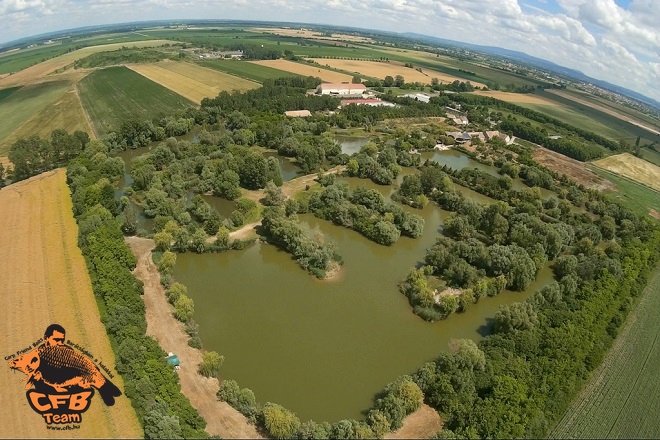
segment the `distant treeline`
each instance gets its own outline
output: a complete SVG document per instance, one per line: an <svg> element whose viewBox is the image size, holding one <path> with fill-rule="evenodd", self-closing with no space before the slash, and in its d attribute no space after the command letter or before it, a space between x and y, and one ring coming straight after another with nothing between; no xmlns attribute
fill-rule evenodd
<svg viewBox="0 0 660 440"><path fill-rule="evenodd" d="M174 59L179 58L179 54L170 53L160 50L148 48L132 48L124 47L118 50L106 52L100 52L92 54L84 58L74 61L74 68L91 68L134 63L151 63L161 61L165 59Z"/></svg>

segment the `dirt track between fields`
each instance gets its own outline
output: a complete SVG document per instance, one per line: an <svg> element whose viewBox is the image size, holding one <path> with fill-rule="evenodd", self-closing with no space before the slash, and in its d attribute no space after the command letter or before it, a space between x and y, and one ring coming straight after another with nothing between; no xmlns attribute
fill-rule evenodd
<svg viewBox="0 0 660 440"><path fill-rule="evenodd" d="M147 334L154 337L165 351L175 353L181 361L181 367L178 371L183 394L187 396L193 406L207 422L206 432L212 435L218 435L224 438L262 438L258 431L243 415L226 403L218 401L216 394L219 388L219 381L215 378L207 378L197 374L197 367L203 358L200 351L188 346L188 336L185 332L183 324L172 316L173 308L167 301L164 290L160 283L160 275L151 257L151 252L155 245L152 239L130 237L125 240L138 260L134 275L144 283L144 299L146 307Z"/></svg>

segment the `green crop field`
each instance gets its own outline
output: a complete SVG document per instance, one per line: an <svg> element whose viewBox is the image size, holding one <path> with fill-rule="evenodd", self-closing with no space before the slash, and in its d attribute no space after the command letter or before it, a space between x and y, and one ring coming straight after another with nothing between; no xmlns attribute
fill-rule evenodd
<svg viewBox="0 0 660 440"><path fill-rule="evenodd" d="M24 49L6 54L0 57L0 74L16 72L51 58L64 54L72 46L59 44L44 46L28 49Z"/></svg>
<svg viewBox="0 0 660 440"><path fill-rule="evenodd" d="M660 268L658 268L640 298L639 302L629 316L617 339L602 363L593 373L589 382L551 433L549 438L660 438L660 382L657 371L660 360L660 322L657 318L657 312L660 308Z"/></svg>
<svg viewBox="0 0 660 440"><path fill-rule="evenodd" d="M556 118L587 130L593 131L601 135L617 140L625 140L631 144L635 143L637 136L641 136L642 140L642 144L658 139L646 130L624 121L623 120L588 106L554 94L542 91L538 91L535 93L552 101L558 102L559 106L554 106L554 110L537 108L532 105L524 105L536 110L547 113ZM555 114L550 113L553 110Z"/></svg>
<svg viewBox="0 0 660 440"><path fill-rule="evenodd" d="M269 79L284 77L301 76L294 73L289 72L244 61L230 60L211 60L199 62L199 65L240 77L260 82Z"/></svg>
<svg viewBox="0 0 660 440"><path fill-rule="evenodd" d="M169 115L194 104L179 95L153 82L125 67L112 67L106 69L98 70L85 77L78 85L81 99L83 106L92 120L97 135L102 135L118 128L124 120L141 120L151 119L160 115Z"/></svg>
<svg viewBox="0 0 660 440"><path fill-rule="evenodd" d="M69 86L67 82L51 82L21 88L17 90L13 89L6 89L0 92L0 133L0 155L5 155L8 151L10 146L5 143L6 138L15 130L39 113L43 108L47 107L64 94ZM6 93L7 90L14 90L10 93Z"/></svg>
<svg viewBox="0 0 660 440"><path fill-rule="evenodd" d="M617 187L617 191L608 192L609 196L620 202L626 207L639 214L648 216L650 208L660 212L660 192L659 192L628 179L592 165L588 165L589 169L604 178L612 182Z"/></svg>
<svg viewBox="0 0 660 440"><path fill-rule="evenodd" d="M8 97L15 92L21 88L19 87L10 87L12 88L8 88L0 90L0 101Z"/></svg>

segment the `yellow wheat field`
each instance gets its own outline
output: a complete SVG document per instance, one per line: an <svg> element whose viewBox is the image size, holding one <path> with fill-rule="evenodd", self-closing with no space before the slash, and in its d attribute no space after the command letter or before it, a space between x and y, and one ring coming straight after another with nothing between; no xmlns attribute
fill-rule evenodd
<svg viewBox="0 0 660 440"><path fill-rule="evenodd" d="M186 62L165 62L146 64L126 65L131 69L149 79L196 103L200 103L203 98L214 98L222 91L243 91L260 87L258 83Z"/></svg>
<svg viewBox="0 0 660 440"><path fill-rule="evenodd" d="M627 153L622 154L614 155L594 162L595 165L643 184L660 192L660 167Z"/></svg>
<svg viewBox="0 0 660 440"><path fill-rule="evenodd" d="M421 73L413 68L405 67L402 63L392 62L365 61L334 59L327 59L317 58L313 60L323 66L327 66L376 78L383 79L387 76L391 76L394 78L398 75L402 75L406 82L419 82L425 84L430 84L432 79L435 78L442 82L465 81L465 80L434 70L423 68ZM476 82L471 82L472 85L481 87L483 84Z"/></svg>
<svg viewBox="0 0 660 440"><path fill-rule="evenodd" d="M343 82L350 83L352 79L351 75L341 73L325 69L320 67L293 62L286 60L279 59L277 60L269 60L253 61L253 63L305 76L320 77L323 81L333 83L341 83Z"/></svg>
<svg viewBox="0 0 660 440"><path fill-rule="evenodd" d="M2 303L0 314L0 336L3 358L27 347L42 337L47 326L53 322L65 327L67 339L84 348L113 372L113 382L123 391L125 385L114 368L115 361L105 329L101 321L83 256L77 245L77 226L72 214L72 207L64 169L58 169L9 186L0 191L0 244L0 296ZM4 414L0 429L0 438L51 438L58 437L95 438L142 437L143 433L129 400L124 396L120 396L113 407L107 407L96 392L88 410L83 414L79 429L60 431L47 429L43 417L31 409L26 398L25 382L18 382L24 377L23 373L11 371L6 359L0 369L0 385Z"/></svg>

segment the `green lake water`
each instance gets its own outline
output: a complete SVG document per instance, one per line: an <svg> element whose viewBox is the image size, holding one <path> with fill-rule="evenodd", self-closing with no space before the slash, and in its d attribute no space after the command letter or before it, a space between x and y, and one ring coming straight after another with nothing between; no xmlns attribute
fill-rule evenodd
<svg viewBox="0 0 660 440"><path fill-rule="evenodd" d="M491 320L500 305L522 300L553 278L547 267L526 292L505 292L494 298L485 298L466 312L437 323L428 323L413 314L406 298L397 290L397 285L406 275L410 268L422 260L426 249L432 245L448 213L430 203L423 211L413 210L425 218L424 235L418 239L402 238L390 248L375 244L357 233L306 214L299 218L312 230L319 230L336 245L345 262L343 270L334 281L318 281L302 270L290 256L271 245L258 243L244 250L213 254L178 254L174 277L188 287L189 296L195 301L195 320L200 324L200 335L206 349L216 351L226 357L219 378L237 380L240 386L253 389L259 402L276 402L297 413L301 419L333 422L346 418L363 418L362 412L371 406L374 395L399 375L411 373L447 349L452 338L471 338L476 340L489 331ZM391 193L390 187L380 187L366 180L346 179L352 186L361 185L378 189L387 196Z"/></svg>

